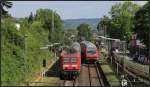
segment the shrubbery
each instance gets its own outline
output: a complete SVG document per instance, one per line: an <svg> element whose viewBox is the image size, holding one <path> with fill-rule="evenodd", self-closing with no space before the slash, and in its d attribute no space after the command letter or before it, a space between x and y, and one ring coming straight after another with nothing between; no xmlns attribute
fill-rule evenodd
<svg viewBox="0 0 150 87"><path fill-rule="evenodd" d="M35 17L34 17L31 24L31 21L29 24L28 18L24 18L17 20L14 18L4 18L3 17L1 26L2 25L1 29L2 33L2 50L1 67L2 71L1 72L1 80L4 81L24 81L30 77L36 71L40 71L40 69L42 66L43 59L46 59L48 63L49 62L53 59L52 58L53 53L50 53L48 49L44 50L40 50L40 47L46 46L49 42L48 35L49 37L50 32L46 29L45 28L43 22L45 19L42 20ZM57 18L59 19L55 19L55 28L56 26L54 33L53 40L60 41L61 41L62 36L60 35L63 35L61 29L61 20L58 16ZM16 21L21 24L20 30L17 30L15 25ZM42 14L43 11L47 11L50 13L51 13L51 11L47 9L48 10L43 9L42 12L37 14ZM2 85L6 84L8 85L12 85L12 83L2 83ZM55 15L59 16L59 15L55 13ZM51 22L51 20L47 20L50 22ZM45 14L45 15L49 15L50 14ZM50 28L52 27L47 27Z"/></svg>

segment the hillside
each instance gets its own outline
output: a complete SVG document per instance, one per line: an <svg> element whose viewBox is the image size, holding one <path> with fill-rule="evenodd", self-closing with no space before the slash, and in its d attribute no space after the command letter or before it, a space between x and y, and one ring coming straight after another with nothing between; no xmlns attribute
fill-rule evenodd
<svg viewBox="0 0 150 87"><path fill-rule="evenodd" d="M76 29L76 27L82 23L86 23L90 25L92 28L92 30L98 30L96 28L99 21L99 18L94 18L92 19L71 19L63 20L63 26L65 30L72 29Z"/></svg>

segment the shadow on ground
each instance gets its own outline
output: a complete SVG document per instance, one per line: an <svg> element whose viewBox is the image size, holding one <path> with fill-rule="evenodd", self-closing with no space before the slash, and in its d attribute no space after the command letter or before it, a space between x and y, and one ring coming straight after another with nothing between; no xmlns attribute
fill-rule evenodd
<svg viewBox="0 0 150 87"><path fill-rule="evenodd" d="M49 70L48 68L48 70L45 74L46 77L59 77L59 70L60 72L59 64L59 60L57 60L52 66Z"/></svg>

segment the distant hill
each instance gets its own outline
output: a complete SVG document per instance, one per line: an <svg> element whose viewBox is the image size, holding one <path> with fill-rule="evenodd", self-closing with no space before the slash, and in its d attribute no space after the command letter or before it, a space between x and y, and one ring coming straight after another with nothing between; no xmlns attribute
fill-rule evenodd
<svg viewBox="0 0 150 87"><path fill-rule="evenodd" d="M95 31L96 29L97 31L96 27L97 29L97 25L99 21L99 18L92 18L94 19L90 18L92 19L71 19L63 20L63 26L65 30L72 29L76 29L78 25L82 24L80 23L86 23L88 24L93 28L91 29Z"/></svg>

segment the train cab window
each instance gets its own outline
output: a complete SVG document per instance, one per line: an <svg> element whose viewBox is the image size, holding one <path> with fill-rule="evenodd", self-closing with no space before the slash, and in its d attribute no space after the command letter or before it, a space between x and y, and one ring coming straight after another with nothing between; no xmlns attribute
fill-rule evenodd
<svg viewBox="0 0 150 87"><path fill-rule="evenodd" d="M75 58L71 58L71 62L77 62L77 59Z"/></svg>
<svg viewBox="0 0 150 87"><path fill-rule="evenodd" d="M90 54L96 54L96 50L88 50L87 53Z"/></svg>
<svg viewBox="0 0 150 87"><path fill-rule="evenodd" d="M64 62L70 62L70 59L68 58L64 58Z"/></svg>

